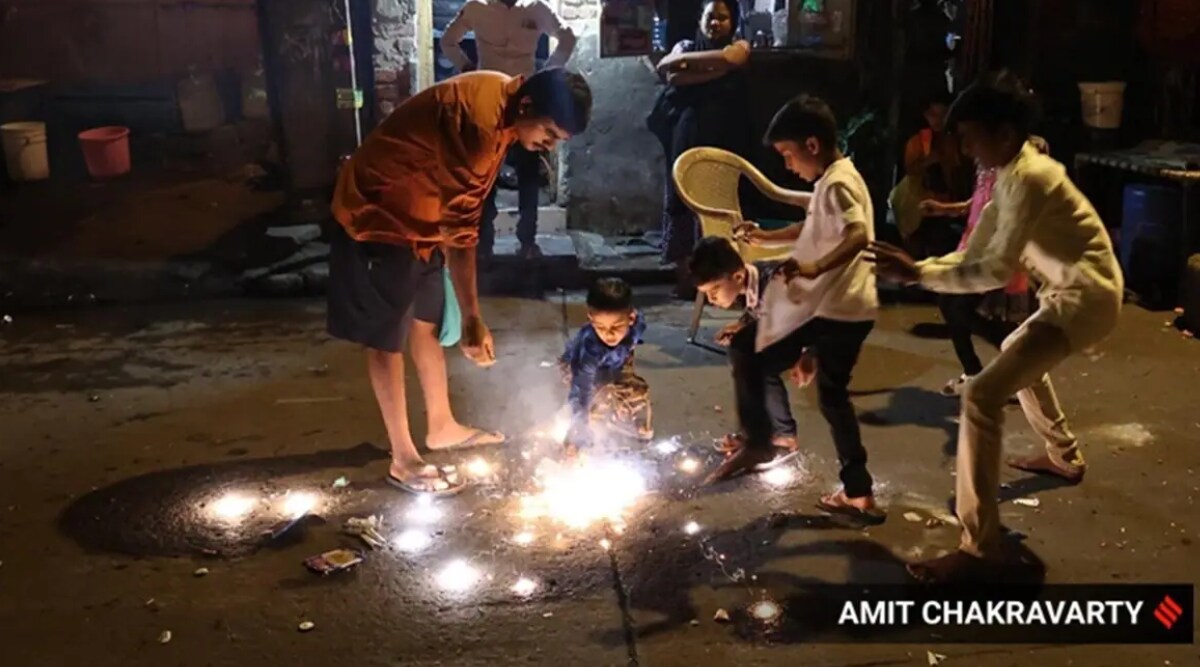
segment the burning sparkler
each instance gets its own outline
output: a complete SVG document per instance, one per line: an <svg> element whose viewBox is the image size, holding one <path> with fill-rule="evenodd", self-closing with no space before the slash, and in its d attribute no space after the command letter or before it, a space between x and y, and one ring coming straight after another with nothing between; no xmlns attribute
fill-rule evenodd
<svg viewBox="0 0 1200 667"><path fill-rule="evenodd" d="M478 478L486 477L492 474L493 470L493 466L487 461L481 457L476 457L466 464L466 471L472 476Z"/></svg>
<svg viewBox="0 0 1200 667"><path fill-rule="evenodd" d="M442 515L442 510L433 504L432 498L427 495L421 495L416 498L415 505L408 511L407 516L411 521L421 524L426 524L433 523L440 519Z"/></svg>
<svg viewBox="0 0 1200 667"><path fill-rule="evenodd" d="M769 599L765 599L754 603L748 609L750 616L757 621L766 624L772 624L778 621L782 615L783 611L780 605L774 601Z"/></svg>
<svg viewBox="0 0 1200 667"><path fill-rule="evenodd" d="M697 522L693 521L688 521L684 526L683 531L688 535L695 535L700 531L701 527Z"/></svg>
<svg viewBox="0 0 1200 667"><path fill-rule="evenodd" d="M516 534L513 538L513 542L521 546L527 546L533 543L535 539L535 535L529 531L523 531Z"/></svg>
<svg viewBox="0 0 1200 667"><path fill-rule="evenodd" d="M257 502L255 498L239 493L233 492L226 494L211 504L209 508L212 515L219 519L230 522L238 522L251 512Z"/></svg>
<svg viewBox="0 0 1200 667"><path fill-rule="evenodd" d="M791 466L785 465L767 471L762 475L762 479L768 484L774 487L782 487L786 486L794 479L795 471Z"/></svg>
<svg viewBox="0 0 1200 667"><path fill-rule="evenodd" d="M424 531L415 529L409 529L397 536L393 542L394 546L401 551L411 553L422 551L430 545L432 540L428 533Z"/></svg>
<svg viewBox="0 0 1200 667"><path fill-rule="evenodd" d="M692 474L699 470L701 464L695 459L690 457L686 457L679 462L679 469L686 474Z"/></svg>
<svg viewBox="0 0 1200 667"><path fill-rule="evenodd" d="M471 588L480 580L482 575L479 570L462 559L453 561L440 571L437 576L437 582L440 587L448 592L457 593L465 592Z"/></svg>
<svg viewBox="0 0 1200 667"><path fill-rule="evenodd" d="M539 466L537 475L541 490L538 494L523 498L520 513L524 519L550 518L574 529L584 529L599 521L622 523L622 515L634 505L647 491L646 482L641 473L630 464L613 460L592 460L585 466L563 465L547 459Z"/></svg>
<svg viewBox="0 0 1200 667"><path fill-rule="evenodd" d="M513 593L521 597L527 597L531 595L537 590L538 586L537 582L525 577L522 577L516 581L511 588Z"/></svg>
<svg viewBox="0 0 1200 667"><path fill-rule="evenodd" d="M318 503L318 498L315 493L304 491L298 492L289 492L285 497L283 504L283 511L285 515L291 518L298 518L308 514L314 510Z"/></svg>

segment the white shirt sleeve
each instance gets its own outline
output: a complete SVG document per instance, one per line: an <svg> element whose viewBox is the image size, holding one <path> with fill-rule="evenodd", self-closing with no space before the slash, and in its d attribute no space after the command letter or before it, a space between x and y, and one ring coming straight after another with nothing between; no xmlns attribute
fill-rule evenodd
<svg viewBox="0 0 1200 667"><path fill-rule="evenodd" d="M968 240L967 246L962 253L919 263L921 284L933 291L945 293L981 293L1006 286L1019 265L1021 255L1032 234L1035 222L1045 205L1048 193L1054 187L1045 174L1013 174L1012 178L997 184L993 200L982 212L979 223Z"/></svg>
<svg viewBox="0 0 1200 667"><path fill-rule="evenodd" d="M544 2L537 2L533 7L533 13L534 19L540 31L545 34L556 39L557 45L554 51L547 60L546 67L560 67L565 65L571 56L576 44L576 37L571 29L563 24L559 17L549 5Z"/></svg>
<svg viewBox="0 0 1200 667"><path fill-rule="evenodd" d="M872 225L874 221L869 221L866 211L866 207L854 190L848 184L841 182L830 183L828 194L831 209L839 212L843 229L852 224Z"/></svg>
<svg viewBox="0 0 1200 667"><path fill-rule="evenodd" d="M443 53L460 71L466 71L472 63L461 46L461 42L467 33L473 29L472 15L474 2L468 1L447 26L440 41L440 46Z"/></svg>

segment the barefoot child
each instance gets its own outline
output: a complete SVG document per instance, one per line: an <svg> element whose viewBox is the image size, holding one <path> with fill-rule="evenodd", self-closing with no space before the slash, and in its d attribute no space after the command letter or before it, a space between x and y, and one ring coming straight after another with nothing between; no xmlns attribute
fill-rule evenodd
<svg viewBox="0 0 1200 667"><path fill-rule="evenodd" d="M643 340L646 324L644 317L633 307L631 287L620 278L601 278L594 283L587 295L588 323L569 341L559 363L570 388L568 401L572 412L572 424L565 447L569 456L574 456L580 448L589 446L597 433L608 429L646 441L653 437L648 383L634 372L634 350Z"/></svg>
<svg viewBox="0 0 1200 667"><path fill-rule="evenodd" d="M873 210L868 188L855 167L837 148L837 123L829 107L819 98L803 95L786 104L774 117L763 140L782 156L789 171L816 185L810 197L797 193L796 200L808 208L807 220L775 233L752 229L745 232L750 241L794 240L791 258L777 267L744 264L731 243L720 239L703 239L692 258L692 270L700 290L717 306L729 307L739 294L744 295L748 313L726 333L735 386L739 422L746 441L712 474L711 480L725 479L767 463L778 455L772 448L772 413L791 415L781 374L797 366L807 347L814 351L819 407L830 426L840 462L843 489L822 498L818 506L825 511L843 513L871 523L882 521L885 515L876 507L855 411L849 399L848 386L864 340L873 327L878 304L874 276L862 253L873 238Z"/></svg>
<svg viewBox="0 0 1200 667"><path fill-rule="evenodd" d="M1001 353L964 387L958 444L956 510L964 530L959 549L948 556L908 566L913 576L924 581L950 582L988 577L999 570L1001 537L998 501L1003 409L1009 397L1016 393L1028 421L1045 442L1045 453L1009 462L1016 468L1054 475L1073 482L1081 480L1087 468L1046 374L1069 356L1097 344L1112 331L1119 317L1123 292L1123 278L1104 225L1092 205L1068 178L1064 166L1039 152L1029 141L1033 110L1030 92L1018 79L1006 73L988 75L964 92L951 109L950 127L962 138L965 150L984 168L999 168L994 193L964 251L915 264L904 251L880 242L872 247L879 274L944 293L977 293L1003 287L1022 265L1040 280L1039 309L1003 342Z"/></svg>

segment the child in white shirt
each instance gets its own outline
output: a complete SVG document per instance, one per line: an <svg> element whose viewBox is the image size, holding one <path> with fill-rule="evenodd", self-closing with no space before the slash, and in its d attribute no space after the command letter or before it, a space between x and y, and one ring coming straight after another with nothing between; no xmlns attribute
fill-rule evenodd
<svg viewBox="0 0 1200 667"><path fill-rule="evenodd" d="M1016 392L1029 423L1046 443L1045 453L1009 461L1010 466L1080 482L1086 469L1074 435L1070 431L1047 374L1063 360L1100 342L1116 326L1122 302L1123 280L1107 231L1093 206L1067 177L1064 167L1027 142L1033 114L1031 93L1017 78L1004 72L990 75L964 92L952 107L949 126L960 135L965 150L984 168L999 168L992 198L963 251L915 263L903 250L879 242L872 246L879 273L942 293L979 293L1002 287L1022 267L1040 281L1039 309L1004 341L1001 353L967 384L963 393L957 464L957 512L964 530L959 550L949 556L908 566L915 578L930 581L951 581L989 577L999 560L1001 535L998 504L1003 408L1009 397Z"/></svg>
<svg viewBox="0 0 1200 667"><path fill-rule="evenodd" d="M693 257L691 268L699 289L716 305L729 307L738 288L758 305L722 335L728 340L744 446L731 451L725 463L711 476L713 480L725 479L768 462L779 453L772 453L772 427L781 412L788 412L786 389L779 375L796 366L807 348L816 362L816 378L821 412L829 423L840 460L843 489L823 497L817 506L826 511L846 514L868 523L881 523L886 515L876 506L856 415L847 388L864 341L873 327L878 305L874 273L862 254L874 236L872 202L866 185L852 162L837 149L837 123L827 103L804 94L785 105L770 123L764 141L782 155L788 170L816 185L811 196L796 192L796 201L809 209L806 221L775 232L765 232L753 226L740 230L752 243L794 241L790 258L777 267L745 267L731 244L705 239ZM760 280L747 279L748 273L759 273Z"/></svg>

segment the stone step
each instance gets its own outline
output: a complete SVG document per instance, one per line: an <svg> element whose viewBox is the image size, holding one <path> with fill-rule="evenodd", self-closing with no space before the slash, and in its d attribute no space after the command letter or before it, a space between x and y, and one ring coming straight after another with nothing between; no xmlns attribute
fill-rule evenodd
<svg viewBox="0 0 1200 667"><path fill-rule="evenodd" d="M559 206L541 206L538 210L538 233L549 233L564 232L566 228L566 212L564 208ZM520 212L514 207L499 208L495 225L497 235L510 234L515 234Z"/></svg>

